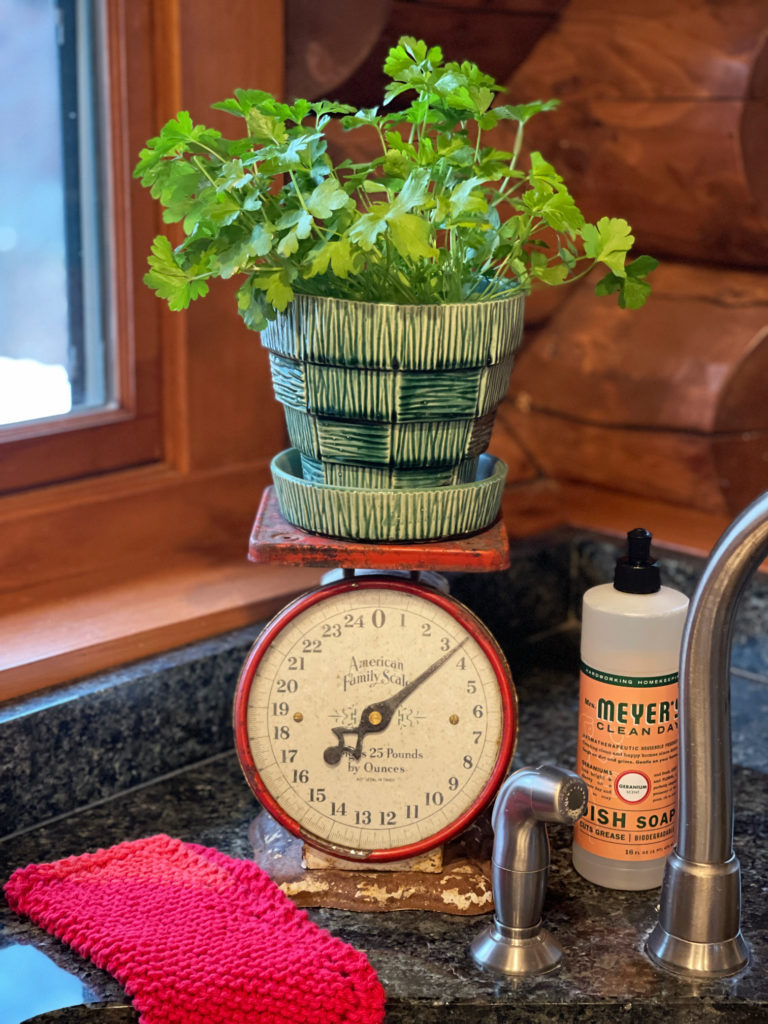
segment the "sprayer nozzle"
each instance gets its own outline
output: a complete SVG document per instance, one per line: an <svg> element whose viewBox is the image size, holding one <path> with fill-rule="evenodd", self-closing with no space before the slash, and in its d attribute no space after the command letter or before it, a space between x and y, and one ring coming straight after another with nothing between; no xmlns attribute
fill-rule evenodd
<svg viewBox="0 0 768 1024"><path fill-rule="evenodd" d="M546 764L535 768L523 768L509 776L498 793L493 813L494 840L491 867L495 908L494 919L472 942L471 953L478 964L512 976L544 973L556 968L562 956L561 949L542 926L541 915L548 880L550 858L546 822L574 823L587 808L587 784L576 774L559 766Z"/></svg>
<svg viewBox="0 0 768 1024"><path fill-rule="evenodd" d="M650 547L652 536L649 531L638 527L628 532L627 536L628 546L628 557L631 562L642 563L648 563L651 561L650 556Z"/></svg>

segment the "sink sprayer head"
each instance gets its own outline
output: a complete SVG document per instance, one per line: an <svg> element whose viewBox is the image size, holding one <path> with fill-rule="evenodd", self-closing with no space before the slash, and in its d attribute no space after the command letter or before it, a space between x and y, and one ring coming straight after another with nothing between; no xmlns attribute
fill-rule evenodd
<svg viewBox="0 0 768 1024"><path fill-rule="evenodd" d="M509 776L498 792L492 816L494 839L492 858L492 883L495 907L494 921L471 943L471 954L478 965L512 975L538 974L553 970L560 962L562 951L542 926L541 913L547 886L550 858L546 823L574 824L585 811L587 804L587 786L580 776L566 769L553 765L543 765L537 768L523 768Z"/></svg>

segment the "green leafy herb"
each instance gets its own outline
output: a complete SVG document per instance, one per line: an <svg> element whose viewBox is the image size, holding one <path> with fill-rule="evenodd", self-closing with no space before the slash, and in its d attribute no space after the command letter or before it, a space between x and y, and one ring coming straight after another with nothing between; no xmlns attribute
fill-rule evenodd
<svg viewBox="0 0 768 1024"><path fill-rule="evenodd" d="M471 62L445 62L441 48L404 36L385 58L384 70L389 78L381 108L361 110L329 101L284 103L262 90L243 89L213 106L243 120L245 133L234 140L195 122L182 110L142 149L134 174L163 207L165 222L181 224L185 238L175 249L162 234L153 243L145 282L175 310L206 294L210 277L244 277L237 291L238 308L247 325L259 331L299 293L414 304L488 300L523 293L540 284L555 286L579 279L600 263L609 271L596 287L598 295L617 293L620 306L633 310L644 303L651 289L646 278L658 263L646 255L627 262L634 240L629 224L620 218L602 218L595 224L587 223L559 173L538 151L530 154L526 167L519 166L524 127L533 116L556 108L557 100L492 105L502 87ZM372 132L378 150L368 162L332 161L325 129L336 117L344 130ZM516 124L512 151L498 149L487 134L504 121ZM385 109L396 97L409 100L402 110Z"/></svg>
<svg viewBox="0 0 768 1024"><path fill-rule="evenodd" d="M621 308L636 309L643 306L650 292L650 286L646 279L648 274L658 266L658 262L655 258L648 256L640 256L622 268L624 273L620 275L612 271L605 275L596 285L595 292L599 295L608 295L618 291L618 300Z"/></svg>

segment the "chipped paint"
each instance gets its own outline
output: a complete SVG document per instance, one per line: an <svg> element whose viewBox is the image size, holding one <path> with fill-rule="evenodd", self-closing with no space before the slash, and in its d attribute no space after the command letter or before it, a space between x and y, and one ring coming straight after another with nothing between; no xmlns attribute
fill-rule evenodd
<svg viewBox="0 0 768 1024"><path fill-rule="evenodd" d="M390 888L374 881L369 882L365 880L358 884L355 897L383 903L406 900L418 892L417 886L399 886L395 888Z"/></svg>
<svg viewBox="0 0 768 1024"><path fill-rule="evenodd" d="M471 908L484 908L491 909L493 905L493 899L492 892L488 890L481 892L455 888L445 888L441 894L441 898L447 903L454 906L464 912Z"/></svg>
<svg viewBox="0 0 768 1024"><path fill-rule="evenodd" d="M279 887L284 893L290 897L310 893L326 893L330 890L330 885L329 881L313 876L308 875L297 881L282 883Z"/></svg>

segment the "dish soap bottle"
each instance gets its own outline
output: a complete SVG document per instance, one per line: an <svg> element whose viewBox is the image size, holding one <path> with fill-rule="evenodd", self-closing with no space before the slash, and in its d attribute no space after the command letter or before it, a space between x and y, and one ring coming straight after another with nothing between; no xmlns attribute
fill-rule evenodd
<svg viewBox="0 0 768 1024"><path fill-rule="evenodd" d="M617 561L613 583L592 587L583 598L577 762L576 771L589 786L588 808L574 828L573 866L585 878L603 887L628 890L644 890L661 885L667 854L674 846L676 835L678 748L678 675L682 635L689 599L677 590L661 585L659 567L650 554L651 533L638 527L627 534L628 554Z"/></svg>

